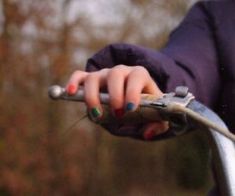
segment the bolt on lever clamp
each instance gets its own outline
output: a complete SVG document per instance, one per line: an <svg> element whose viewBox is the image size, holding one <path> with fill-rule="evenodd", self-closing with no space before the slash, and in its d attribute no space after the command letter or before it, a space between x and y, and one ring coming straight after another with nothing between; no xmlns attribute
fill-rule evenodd
<svg viewBox="0 0 235 196"><path fill-rule="evenodd" d="M164 94L162 98L157 99L151 102L146 99L143 99L141 105L144 106L148 107L152 107L158 110L160 115L163 120L169 121L169 132L174 135L180 135L186 132L191 129L192 129L192 123L190 123L187 114L183 111L180 110L180 108L186 108L189 104L189 103L195 99L195 98L191 92L190 94L188 87L183 86L179 86L177 87L176 87L175 91L170 93Z"/></svg>

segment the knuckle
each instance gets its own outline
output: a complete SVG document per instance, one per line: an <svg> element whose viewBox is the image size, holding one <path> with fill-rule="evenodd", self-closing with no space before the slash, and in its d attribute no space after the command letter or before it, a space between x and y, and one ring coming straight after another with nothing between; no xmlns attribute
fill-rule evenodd
<svg viewBox="0 0 235 196"><path fill-rule="evenodd" d="M146 68L145 68L142 66L135 66L134 69L135 72L142 74L149 75L149 73Z"/></svg>
<svg viewBox="0 0 235 196"><path fill-rule="evenodd" d="M110 69L111 68L104 68L96 72L92 72L95 73L99 74L97 73L99 73L104 75L108 73Z"/></svg>
<svg viewBox="0 0 235 196"><path fill-rule="evenodd" d="M124 79L128 74L127 70L125 69L121 69L118 67L114 67L112 70L111 68L107 75L107 79L110 81L115 81L113 80L117 81L120 81Z"/></svg>
<svg viewBox="0 0 235 196"><path fill-rule="evenodd" d="M86 76L88 73L84 71L77 70L73 72L70 78L71 81L75 81L79 79L80 78L82 78L86 77Z"/></svg>
<svg viewBox="0 0 235 196"><path fill-rule="evenodd" d="M145 85L151 81L152 79L150 75L150 74L147 69L141 66L136 66L131 74L132 77L135 78L137 77L140 78L139 83L140 84L144 85L145 83Z"/></svg>
<svg viewBox="0 0 235 196"><path fill-rule="evenodd" d="M86 78L86 83L87 81L90 82L98 80L98 78L99 78L97 73L95 72L91 72L93 73L89 73Z"/></svg>
<svg viewBox="0 0 235 196"><path fill-rule="evenodd" d="M117 65L112 69L126 69L128 66L121 64Z"/></svg>
<svg viewBox="0 0 235 196"><path fill-rule="evenodd" d="M122 64L118 64L120 65L116 65L113 69L120 71L118 72L126 73L127 74L131 72L133 68L134 67Z"/></svg>
<svg viewBox="0 0 235 196"><path fill-rule="evenodd" d="M111 69L108 73L107 76L108 79L113 79L122 75L122 71L121 73L120 69L116 68Z"/></svg>
<svg viewBox="0 0 235 196"><path fill-rule="evenodd" d="M79 75L83 74L84 71L77 70L73 72L75 73L72 74L72 76L76 76L75 77Z"/></svg>

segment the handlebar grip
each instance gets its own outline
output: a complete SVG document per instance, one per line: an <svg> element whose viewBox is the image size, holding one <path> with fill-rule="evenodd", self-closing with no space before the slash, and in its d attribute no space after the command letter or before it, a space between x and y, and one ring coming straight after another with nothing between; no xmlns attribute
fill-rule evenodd
<svg viewBox="0 0 235 196"><path fill-rule="evenodd" d="M157 99L155 96L148 94L142 94L141 96L140 107L137 108L135 112L128 112L124 114L123 118L120 119L116 119L108 106L109 104L109 95L106 93L100 93L100 101L103 106L104 114L102 118L102 122L113 121L113 120L117 121L118 120L120 124L121 123L142 123L151 122L162 121L162 118L156 108L150 107L150 103ZM83 89L78 90L76 94L72 95L72 96L67 94L66 90L60 86L56 85L49 87L48 93L49 97L53 99L54 100L61 100L72 101L85 102L85 98Z"/></svg>

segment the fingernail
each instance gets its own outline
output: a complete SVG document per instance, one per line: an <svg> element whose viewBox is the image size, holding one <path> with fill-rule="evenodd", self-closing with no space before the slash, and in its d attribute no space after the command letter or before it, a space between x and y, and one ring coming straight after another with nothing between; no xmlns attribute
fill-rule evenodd
<svg viewBox="0 0 235 196"><path fill-rule="evenodd" d="M76 93L76 89L75 85L71 85L73 84L69 85L67 89L66 89L68 94L70 95L74 95Z"/></svg>
<svg viewBox="0 0 235 196"><path fill-rule="evenodd" d="M120 109L118 109L114 110L115 117L120 118L122 118L124 114L124 109L122 108Z"/></svg>
<svg viewBox="0 0 235 196"><path fill-rule="evenodd" d="M90 113L92 117L92 118L96 119L101 117L102 116L102 112L101 111L98 107L93 107L95 108L91 108Z"/></svg>
<svg viewBox="0 0 235 196"><path fill-rule="evenodd" d="M131 102L127 103L125 110L126 111L133 111L135 108L135 104Z"/></svg>
<svg viewBox="0 0 235 196"><path fill-rule="evenodd" d="M144 132L143 136L145 140L150 140L154 139L155 135L156 135L156 131L154 130L148 130Z"/></svg>

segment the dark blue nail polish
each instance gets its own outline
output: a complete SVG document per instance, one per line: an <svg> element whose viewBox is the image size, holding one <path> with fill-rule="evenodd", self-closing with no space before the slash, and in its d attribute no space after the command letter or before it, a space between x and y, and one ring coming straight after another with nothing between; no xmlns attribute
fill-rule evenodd
<svg viewBox="0 0 235 196"><path fill-rule="evenodd" d="M126 111L133 111L135 108L135 104L131 102L127 103L125 110Z"/></svg>

